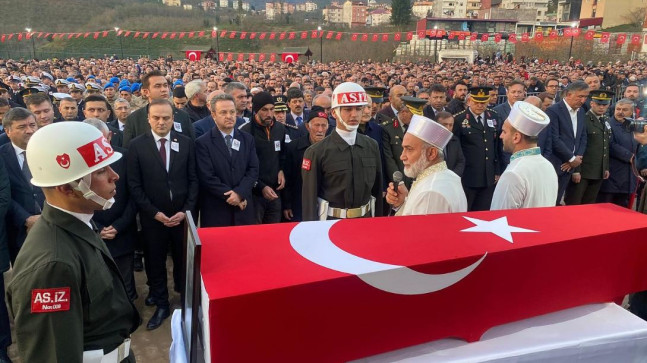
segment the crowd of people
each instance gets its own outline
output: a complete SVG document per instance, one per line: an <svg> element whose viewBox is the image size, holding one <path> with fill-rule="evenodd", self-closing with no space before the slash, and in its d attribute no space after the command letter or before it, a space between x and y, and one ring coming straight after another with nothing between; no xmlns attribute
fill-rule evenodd
<svg viewBox="0 0 647 363"><path fill-rule="evenodd" d="M635 121L646 115L642 90L647 81L647 63L583 64L514 63L508 59L492 63L443 62L395 63L364 62L292 63L228 62L175 60L169 59L92 59L0 60L0 181L2 226L0 233L0 272L14 266L14 280L6 287L9 311L15 320L20 353L24 360L65 350L70 355L97 348L50 336L64 327L33 330L33 290L59 287L61 270L47 270L47 261L28 261L26 248L45 214L49 220L61 219L49 206L62 199L49 189L60 184L39 181L29 149L76 135L56 134L50 125L67 125L71 121L90 125L106 141L77 152L110 161L112 190L108 198L93 189L95 168L62 183L73 186L60 195L78 194L98 205L87 224L101 236L123 281L125 297L132 302L139 298L134 284L134 271L141 271L142 255L149 288L144 304L157 309L146 325L149 330L158 328L170 314L166 261L169 250L173 260L173 288L179 293L183 290L182 259L183 224L190 214L202 228L299 221L457 212L610 202L625 207L645 208L639 197L642 177L647 176L647 156L634 137ZM0 303L0 362L9 360L5 350L12 343L6 306ZM67 304L68 313L86 315L87 310L97 306L104 291L85 291L81 303ZM57 166L65 170L77 168L73 150L60 153L54 143L50 153ZM127 309L118 334L124 339L137 325L138 315ZM42 324L56 324L44 313L36 320ZM31 137L49 129L49 139ZM107 352L122 346L111 341ZM75 132L61 126L58 132ZM31 275L50 271L37 279ZM49 231L40 226L40 236Z"/></svg>

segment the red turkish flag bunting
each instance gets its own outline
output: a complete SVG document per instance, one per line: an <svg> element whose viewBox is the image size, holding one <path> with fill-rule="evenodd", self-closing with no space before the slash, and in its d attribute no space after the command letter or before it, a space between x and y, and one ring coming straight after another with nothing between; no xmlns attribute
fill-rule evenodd
<svg viewBox="0 0 647 363"><path fill-rule="evenodd" d="M43 36L43 32L39 32L37 36L38 40L39 39Z"/></svg>
<svg viewBox="0 0 647 363"><path fill-rule="evenodd" d="M401 34L402 33L398 32L394 34L394 40L397 41L401 41Z"/></svg>
<svg viewBox="0 0 647 363"><path fill-rule="evenodd" d="M186 33L185 32L181 32L180 34L179 32L179 37L177 38L181 39L184 38Z"/></svg>
<svg viewBox="0 0 647 363"><path fill-rule="evenodd" d="M481 39L482 42L487 42L489 39L489 34L482 34Z"/></svg>
<svg viewBox="0 0 647 363"><path fill-rule="evenodd" d="M389 34L382 34L382 41L384 42L388 42L389 38Z"/></svg>
<svg viewBox="0 0 647 363"><path fill-rule="evenodd" d="M357 41L358 35L358 33L353 33L351 36L351 40L353 41Z"/></svg>
<svg viewBox="0 0 647 363"><path fill-rule="evenodd" d="M74 33L69 33L67 38L70 39L74 36Z"/></svg>
<svg viewBox="0 0 647 363"><path fill-rule="evenodd" d="M527 33L522 33L522 39L521 37L522 42L528 42L529 40L529 34Z"/></svg>
<svg viewBox="0 0 647 363"><path fill-rule="evenodd" d="M418 39L422 39L425 38L425 31L418 31L417 33Z"/></svg>
<svg viewBox="0 0 647 363"><path fill-rule="evenodd" d="M215 38L217 35L217 31L212 30L211 33L211 38Z"/></svg>
<svg viewBox="0 0 647 363"><path fill-rule="evenodd" d="M594 30L590 30L585 33L585 39L589 40L593 40L594 38L595 32Z"/></svg>
<svg viewBox="0 0 647 363"><path fill-rule="evenodd" d="M259 56L259 62L264 62L265 60L265 53L261 53Z"/></svg>
<svg viewBox="0 0 647 363"><path fill-rule="evenodd" d="M517 41L517 37L516 33L511 33L513 34L509 34L509 41L512 43L516 43Z"/></svg>
<svg viewBox="0 0 647 363"><path fill-rule="evenodd" d="M197 36L200 37L204 37L205 35L205 31L200 31Z"/></svg>
<svg viewBox="0 0 647 363"><path fill-rule="evenodd" d="M27 40L31 38L33 35L33 33L27 33L29 32L25 33L25 37Z"/></svg>
<svg viewBox="0 0 647 363"><path fill-rule="evenodd" d="M108 31L104 31L102 35L102 37L105 37L103 38L107 37L109 32Z"/></svg>
<svg viewBox="0 0 647 363"><path fill-rule="evenodd" d="M330 31L328 31L326 35L326 39L331 39L333 36L334 32Z"/></svg>
<svg viewBox="0 0 647 363"><path fill-rule="evenodd" d="M535 41L536 41L540 42L543 41L544 36L542 32L536 32L534 37Z"/></svg>
<svg viewBox="0 0 647 363"><path fill-rule="evenodd" d="M465 40L466 36L464 32L460 32L458 35L458 39L461 40Z"/></svg>
<svg viewBox="0 0 647 363"><path fill-rule="evenodd" d="M295 39L295 32L289 32L288 39L290 40Z"/></svg>
<svg viewBox="0 0 647 363"><path fill-rule="evenodd" d="M308 37L308 32L306 31L302 31L301 34L301 39L307 39ZM316 34L315 33L315 37L312 38L316 38Z"/></svg>
<svg viewBox="0 0 647 363"><path fill-rule="evenodd" d="M250 35L250 39L255 39L257 35L257 33L255 32L251 32Z"/></svg>
<svg viewBox="0 0 647 363"><path fill-rule="evenodd" d="M161 39L165 39L168 35L168 32L166 32L162 34Z"/></svg>
<svg viewBox="0 0 647 363"><path fill-rule="evenodd" d="M314 30L312 31L311 32L311 38L314 39L318 38L319 36L319 32ZM323 34L323 32L320 33Z"/></svg>
<svg viewBox="0 0 647 363"><path fill-rule="evenodd" d="M246 39L247 33L248 32L241 32L240 37L240 39Z"/></svg>
<svg viewBox="0 0 647 363"><path fill-rule="evenodd" d="M606 32L602 32L604 33L601 33L601 37L600 39L601 43L608 43L610 39L610 33Z"/></svg>
<svg viewBox="0 0 647 363"><path fill-rule="evenodd" d="M616 42L618 44L624 44L626 40L626 35L625 33L621 33L620 35L619 33Z"/></svg>
<svg viewBox="0 0 647 363"><path fill-rule="evenodd" d="M133 37L135 38L138 38L139 37L141 33L138 31L136 32L135 33Z"/></svg>
<svg viewBox="0 0 647 363"><path fill-rule="evenodd" d="M176 38L176 34L174 31L172 34L171 32L170 39L172 39Z"/></svg>
<svg viewBox="0 0 647 363"><path fill-rule="evenodd" d="M473 42L477 40L478 34L479 33L473 32L475 33L471 33L470 37L470 41L474 41Z"/></svg>
<svg viewBox="0 0 647 363"><path fill-rule="evenodd" d="M437 30L433 29L428 32L428 33L431 38L435 38L436 36L436 31Z"/></svg>
<svg viewBox="0 0 647 363"><path fill-rule="evenodd" d="M87 38L90 34L90 32L86 32L83 36L85 38ZM47 38L48 34L47 35L46 33L45 38Z"/></svg>
<svg viewBox="0 0 647 363"><path fill-rule="evenodd" d="M125 37L129 37L132 32L130 31L126 31L124 35Z"/></svg>
<svg viewBox="0 0 647 363"><path fill-rule="evenodd" d="M569 28L564 28L563 33L564 36L567 37L571 37L572 35L572 30L569 26Z"/></svg>
<svg viewBox="0 0 647 363"><path fill-rule="evenodd" d="M368 39L368 34L364 33L363 33L361 37L361 41L364 42L366 42Z"/></svg>
<svg viewBox="0 0 647 363"><path fill-rule="evenodd" d="M373 42L377 42L379 39L379 34L373 34L371 40Z"/></svg>
<svg viewBox="0 0 647 363"><path fill-rule="evenodd" d="M276 53L271 53L270 56L270 62L275 62L276 58Z"/></svg>
<svg viewBox="0 0 647 363"><path fill-rule="evenodd" d="M632 34L631 39L631 44L636 45L640 45L641 43L641 35L639 34Z"/></svg>
<svg viewBox="0 0 647 363"><path fill-rule="evenodd" d="M444 36L446 32L443 30L437 30L436 36L438 37L442 37Z"/></svg>
<svg viewBox="0 0 647 363"><path fill-rule="evenodd" d="M647 44L647 35L645 35L644 44Z"/></svg>
<svg viewBox="0 0 647 363"><path fill-rule="evenodd" d="M281 32L279 35L279 39L282 40L284 40L286 38L286 34L285 32Z"/></svg>
<svg viewBox="0 0 647 363"><path fill-rule="evenodd" d="M244 59L244 53L239 53L237 59L237 61L243 61Z"/></svg>
<svg viewBox="0 0 647 363"><path fill-rule="evenodd" d="M116 34L116 36L121 36L123 32L122 30L118 30Z"/></svg>
<svg viewBox="0 0 647 363"><path fill-rule="evenodd" d="M556 39L558 36L557 30L555 29L551 29L549 33L549 38L552 39Z"/></svg>
<svg viewBox="0 0 647 363"><path fill-rule="evenodd" d="M449 34L448 39L454 39L455 35L455 32L453 31L452 30Z"/></svg>
<svg viewBox="0 0 647 363"><path fill-rule="evenodd" d="M343 35L343 33L341 32L337 32L336 36L335 37L336 40L341 40L341 39Z"/></svg>
<svg viewBox="0 0 647 363"><path fill-rule="evenodd" d="M236 36L236 31L230 31L229 33L229 37L230 39L234 39Z"/></svg>
<svg viewBox="0 0 647 363"><path fill-rule="evenodd" d="M99 35L99 32L95 32L93 36L94 39L98 39ZM53 39L56 34L53 36L52 35L52 39Z"/></svg>
<svg viewBox="0 0 647 363"><path fill-rule="evenodd" d="M254 53L250 53L248 59L248 61L255 61L255 55Z"/></svg>
<svg viewBox="0 0 647 363"><path fill-rule="evenodd" d="M579 36L581 32L581 29L579 28L573 28L571 34L572 32L572 36L576 37L580 37Z"/></svg>
<svg viewBox="0 0 647 363"><path fill-rule="evenodd" d="M0 36L0 42L4 43L5 41L6 36L7 35L3 34Z"/></svg>
<svg viewBox="0 0 647 363"><path fill-rule="evenodd" d="M260 34L259 37L260 40L264 40L266 37L267 34L268 33L264 32Z"/></svg>
<svg viewBox="0 0 647 363"><path fill-rule="evenodd" d="M149 37L150 33L151 32L145 32L142 38L144 38L144 39Z"/></svg>
<svg viewBox="0 0 647 363"><path fill-rule="evenodd" d="M495 43L499 43L501 41L502 37L503 36L499 33L496 33L494 37L494 39Z"/></svg>
<svg viewBox="0 0 647 363"><path fill-rule="evenodd" d="M225 60L225 54L223 53L219 53L219 56L218 57L221 62Z"/></svg>
<svg viewBox="0 0 647 363"><path fill-rule="evenodd" d="M271 40L274 40L276 38L276 34L275 32L271 32L269 36L270 41Z"/></svg>
<svg viewBox="0 0 647 363"><path fill-rule="evenodd" d="M232 61L233 59L233 53L227 53L227 61Z"/></svg>
<svg viewBox="0 0 647 363"><path fill-rule="evenodd" d="M193 38L195 36L195 32L193 31L188 33L188 38Z"/></svg>
<svg viewBox="0 0 647 363"><path fill-rule="evenodd" d="M413 36L413 32L407 32L406 38L408 42L409 41L412 40Z"/></svg>

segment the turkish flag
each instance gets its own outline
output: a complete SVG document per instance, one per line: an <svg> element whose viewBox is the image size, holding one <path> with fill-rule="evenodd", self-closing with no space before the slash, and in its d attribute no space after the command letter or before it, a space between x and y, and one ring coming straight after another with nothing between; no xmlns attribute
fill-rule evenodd
<svg viewBox="0 0 647 363"><path fill-rule="evenodd" d="M238 53L237 60L238 61L244 61L244 53Z"/></svg>
<svg viewBox="0 0 647 363"><path fill-rule="evenodd" d="M118 30L116 33L116 36L121 36L123 32L122 30Z"/></svg>
<svg viewBox="0 0 647 363"><path fill-rule="evenodd" d="M513 42L513 44L517 42L517 37L516 33L512 33L510 34L509 35L508 39L512 44Z"/></svg>
<svg viewBox="0 0 647 363"><path fill-rule="evenodd" d="M373 42L377 42L379 39L379 34L373 34L371 40Z"/></svg>
<svg viewBox="0 0 647 363"><path fill-rule="evenodd" d="M566 37L571 37L572 35L572 31L570 27L568 28L564 28L563 31L563 35Z"/></svg>
<svg viewBox="0 0 647 363"><path fill-rule="evenodd" d="M281 32L279 35L279 39L282 40L284 40L286 36L286 33L285 32Z"/></svg>
<svg viewBox="0 0 647 363"><path fill-rule="evenodd" d="M618 44L624 44L626 40L627 35L625 33L621 33L620 35L619 33L616 42Z"/></svg>
<svg viewBox="0 0 647 363"><path fill-rule="evenodd" d="M400 32L396 32L394 35L394 40L397 41L401 41L401 34Z"/></svg>
<svg viewBox="0 0 647 363"><path fill-rule="evenodd" d="M107 37L109 32L107 31L103 31L102 37L105 37L103 38Z"/></svg>
<svg viewBox="0 0 647 363"><path fill-rule="evenodd" d="M198 37L205 37L205 31L202 31L198 32L197 38Z"/></svg>
<svg viewBox="0 0 647 363"><path fill-rule="evenodd" d="M80 37L82 34L80 33L75 33L75 39Z"/></svg>
<svg viewBox="0 0 647 363"><path fill-rule="evenodd" d="M407 36L406 34L407 41L409 41L413 39L413 32L407 32Z"/></svg>
<svg viewBox="0 0 647 363"><path fill-rule="evenodd" d="M536 32L534 37L535 41L539 42L543 41L544 37L543 33L541 32Z"/></svg>
<svg viewBox="0 0 647 363"><path fill-rule="evenodd" d="M151 32L145 32L142 38L144 38L144 39L149 37L150 33Z"/></svg>
<svg viewBox="0 0 647 363"><path fill-rule="evenodd" d="M636 45L640 45L641 43L641 35L639 34L632 34L631 39L631 44Z"/></svg>
<svg viewBox="0 0 647 363"><path fill-rule="evenodd" d="M266 57L265 53L261 53L259 56L259 62L264 62Z"/></svg>
<svg viewBox="0 0 647 363"><path fill-rule="evenodd" d="M188 38L193 38L195 36L195 32L193 31L188 33Z"/></svg>
<svg viewBox="0 0 647 363"><path fill-rule="evenodd" d="M343 33L341 32L337 32L336 36L335 37L336 40L341 40L341 39L343 35Z"/></svg>
<svg viewBox="0 0 647 363"><path fill-rule="evenodd" d="M487 42L489 39L489 34L482 34L481 39L482 42Z"/></svg>
<svg viewBox="0 0 647 363"><path fill-rule="evenodd" d="M308 37L308 32L306 31L302 31L301 34L301 39L307 39ZM316 38L316 33L315 36L312 38Z"/></svg>
<svg viewBox="0 0 647 363"><path fill-rule="evenodd" d="M521 37L522 42L528 42L529 40L529 34L527 33L522 33L522 39Z"/></svg>
<svg viewBox="0 0 647 363"><path fill-rule="evenodd" d="M137 38L139 37L141 33L138 31L134 34L133 38ZM189 37L192 37L192 33L191 33Z"/></svg>
<svg viewBox="0 0 647 363"><path fill-rule="evenodd" d="M229 38L231 39L235 39L237 32L235 31L230 31L229 34Z"/></svg>
<svg viewBox="0 0 647 363"><path fill-rule="evenodd" d="M609 204L588 205L385 218L365 218L252 226L200 228L197 234L202 243L200 272L207 298L205 316L208 320L212 337L227 337L209 340L213 362L344 362L447 337L476 341L490 327L587 304L610 302L629 293L647 290L647 279L634 277L647 275L647 242L647 216ZM564 220L584 228L564 228Z"/></svg>
<svg viewBox="0 0 647 363"><path fill-rule="evenodd" d="M449 34L448 39L454 39L455 35L455 32L453 31L452 30Z"/></svg>
<svg viewBox="0 0 647 363"><path fill-rule="evenodd" d="M326 35L326 39L331 39L333 36L334 32L330 31L328 31Z"/></svg>
<svg viewBox="0 0 647 363"><path fill-rule="evenodd" d="M593 30L588 30L585 34L585 39L589 40L593 40L594 39L595 31Z"/></svg>
<svg viewBox="0 0 647 363"><path fill-rule="evenodd" d="M130 31L126 31L124 35L124 37L129 37L132 32Z"/></svg>
<svg viewBox="0 0 647 363"><path fill-rule="evenodd" d="M425 38L425 31L423 30L417 32L418 39L422 39Z"/></svg>
<svg viewBox="0 0 647 363"><path fill-rule="evenodd" d="M38 40L39 39L43 36L43 32L39 32L37 36Z"/></svg>
<svg viewBox="0 0 647 363"><path fill-rule="evenodd" d="M465 40L465 34L463 32L459 32L458 35L458 40Z"/></svg>
<svg viewBox="0 0 647 363"><path fill-rule="evenodd" d="M168 32L164 32L161 37L161 39L165 39L168 35Z"/></svg>
<svg viewBox="0 0 647 363"><path fill-rule="evenodd" d="M219 53L219 56L218 57L221 62L225 60L225 54L223 53Z"/></svg>
<svg viewBox="0 0 647 363"><path fill-rule="evenodd" d="M256 32L252 32L251 31L250 36L249 38L251 39L255 39L257 35L257 34Z"/></svg>
<svg viewBox="0 0 647 363"><path fill-rule="evenodd" d="M241 32L240 35L240 39L246 39L247 33L248 32Z"/></svg>
<svg viewBox="0 0 647 363"><path fill-rule="evenodd" d="M494 37L494 39L495 43L499 43L502 39L502 35L500 33L496 33Z"/></svg>
<svg viewBox="0 0 647 363"><path fill-rule="evenodd" d="M389 34L382 34L382 40L383 42L387 42L389 39Z"/></svg>
<svg viewBox="0 0 647 363"><path fill-rule="evenodd" d="M368 34L364 33L363 35L362 33L361 40L362 42L366 42L368 39Z"/></svg>
<svg viewBox="0 0 647 363"><path fill-rule="evenodd" d="M176 37L176 32L174 32L170 34L170 39L175 39Z"/></svg>
<svg viewBox="0 0 647 363"><path fill-rule="evenodd" d="M282 53L281 58L282 56L282 61L286 63L295 63L298 61L299 55L298 53Z"/></svg>
<svg viewBox="0 0 647 363"><path fill-rule="evenodd" d="M358 33L353 33L351 37L352 42L353 41L357 41L358 35Z"/></svg>
<svg viewBox="0 0 647 363"><path fill-rule="evenodd" d="M295 32L289 32L289 37L287 38L291 40L294 39L295 39Z"/></svg>
<svg viewBox="0 0 647 363"><path fill-rule="evenodd" d="M99 32L95 32L93 36L94 39L98 39L99 35ZM55 35L51 38L54 39L54 36L57 34L53 34ZM153 36L156 37L156 35Z"/></svg>
<svg viewBox="0 0 647 363"><path fill-rule="evenodd" d="M72 38L74 35L74 33L69 33L67 37L68 39L68 40Z"/></svg>
<svg viewBox="0 0 647 363"><path fill-rule="evenodd" d="M82 36L85 38L89 37L90 33L91 32L87 32ZM46 39L49 34L46 34L45 37Z"/></svg>
<svg viewBox="0 0 647 363"><path fill-rule="evenodd" d="M644 44L647 44L647 35L645 35Z"/></svg>
<svg viewBox="0 0 647 363"><path fill-rule="evenodd" d="M185 52L185 58L189 60L190 61L199 61L201 58L201 54L202 52L198 50L189 50Z"/></svg>
<svg viewBox="0 0 647 363"><path fill-rule="evenodd" d="M0 42L4 43L6 38L6 35L4 34L3 33L0 37Z"/></svg>
<svg viewBox="0 0 647 363"><path fill-rule="evenodd" d="M474 32L475 33L471 33L470 37L470 41L474 42L477 41L478 35L478 33Z"/></svg>
<svg viewBox="0 0 647 363"><path fill-rule="evenodd" d="M571 34L572 32L572 36L576 37L580 37L579 36L581 32L581 29L579 28L573 28Z"/></svg>
<svg viewBox="0 0 647 363"><path fill-rule="evenodd" d="M255 55L254 53L250 53L248 59L248 61L255 61Z"/></svg>
<svg viewBox="0 0 647 363"><path fill-rule="evenodd" d="M549 33L549 38L552 39L556 39L558 36L557 30L553 29L551 29Z"/></svg>
<svg viewBox="0 0 647 363"><path fill-rule="evenodd" d="M610 39L610 33L608 32L602 32L601 35L600 42L603 43L608 43Z"/></svg>
<svg viewBox="0 0 647 363"><path fill-rule="evenodd" d="M276 53L271 53L270 56L270 62L275 62L276 58Z"/></svg>
<svg viewBox="0 0 647 363"><path fill-rule="evenodd" d="M437 37L443 37L445 34L446 33L445 30L437 30L437 34L436 32Z"/></svg>
<svg viewBox="0 0 647 363"><path fill-rule="evenodd" d="M266 34L268 33L263 32L259 35L259 39L262 40L264 40L266 38Z"/></svg>
<svg viewBox="0 0 647 363"><path fill-rule="evenodd" d="M233 61L233 53L227 53L227 61Z"/></svg>
<svg viewBox="0 0 647 363"><path fill-rule="evenodd" d="M217 31L213 30L211 32L211 38L215 38L217 35Z"/></svg>
<svg viewBox="0 0 647 363"><path fill-rule="evenodd" d="M434 29L430 30L429 29L428 33L431 38L435 38L436 36L437 31Z"/></svg>
<svg viewBox="0 0 647 363"><path fill-rule="evenodd" d="M315 39L319 37L319 32L315 30L312 30L310 35L311 39ZM321 33L321 36L323 36L323 30ZM307 34L306 35L307 37Z"/></svg>

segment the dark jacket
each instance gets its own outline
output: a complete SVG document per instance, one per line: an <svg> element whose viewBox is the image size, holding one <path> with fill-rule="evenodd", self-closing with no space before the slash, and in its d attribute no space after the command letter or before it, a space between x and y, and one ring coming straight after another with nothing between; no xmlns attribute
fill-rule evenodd
<svg viewBox="0 0 647 363"><path fill-rule="evenodd" d="M501 173L498 158L500 154L500 141L495 123L496 121L496 115L489 109L484 112L484 124L478 123L476 119L469 109L455 116L454 127L454 134L459 140L465 160L465 168L462 177L463 186L474 188L481 188L493 186L495 182L495 176Z"/></svg>
<svg viewBox="0 0 647 363"><path fill-rule="evenodd" d="M285 161L285 126L278 122L273 122L269 129L269 136L265 127L260 125L253 119L239 129L252 135L255 143L255 149L259 162L259 168L258 181L253 191L258 195L262 195L262 190L266 185L275 190L278 186L278 173L282 168Z"/></svg>
<svg viewBox="0 0 647 363"><path fill-rule="evenodd" d="M402 128L400 121L397 119L383 121L380 125L382 128L382 140L385 170L384 171L384 177L386 180L386 184L393 181L393 174L397 171L404 173L404 167L403 163L400 159L403 150L402 145L402 141L405 133ZM404 176L403 180L407 188L410 188L412 183L412 179Z"/></svg>
<svg viewBox="0 0 647 363"><path fill-rule="evenodd" d="M192 105L190 101L189 100L183 110L188 114L191 121L193 123L206 117L210 116L210 112L209 109L205 106L200 107L194 106Z"/></svg>
<svg viewBox="0 0 647 363"><path fill-rule="evenodd" d="M609 144L612 134L609 118L605 114L598 118L592 111L588 111L585 116L587 125L587 147L584 153L582 163L574 172L581 174L582 178L594 180L602 180L604 176L604 172L609 170Z"/></svg>
<svg viewBox="0 0 647 363"><path fill-rule="evenodd" d="M259 164L255 149L255 144L251 135L238 130L234 130L233 139L240 143L238 147L233 147L230 155L223 137L218 128L214 127L207 134L203 135L196 140L196 158L199 183L201 208L200 221L202 227L229 226L255 224L255 214L253 210L252 195L252 189L258 178ZM223 194L231 190L235 191L244 200L248 201L247 207L241 211L239 207L229 205L226 201L229 197Z"/></svg>
<svg viewBox="0 0 647 363"><path fill-rule="evenodd" d="M294 216L292 221L302 221L302 181L301 170L304 154L307 148L311 146L310 138L307 134L289 143L286 147L286 157L283 169L285 174L286 182L286 186L281 192L282 209L287 210L291 209Z"/></svg>
<svg viewBox="0 0 647 363"><path fill-rule="evenodd" d="M446 108L449 112L455 115L467 109L465 102L455 98L454 98L447 104Z"/></svg>
<svg viewBox="0 0 647 363"><path fill-rule="evenodd" d="M613 118L609 121L612 132L610 143L610 154L609 167L610 175L608 179L603 181L600 191L607 193L619 193L630 194L634 192L636 187L636 178L632 171L631 164L631 160L638 147L638 144L633 137L633 133L628 128L628 122L621 123Z"/></svg>
<svg viewBox="0 0 647 363"><path fill-rule="evenodd" d="M128 116L126 120L126 127L124 128L122 146L128 148L131 140L140 135L151 131L148 119L148 110L149 106L147 103L146 107L143 107L135 111ZM188 114L183 111L173 107L174 127L174 131L187 136L194 140L195 138L194 130Z"/></svg>
<svg viewBox="0 0 647 363"><path fill-rule="evenodd" d="M577 111L577 133L574 135L572 123L568 110L563 101L548 107L546 113L550 119L550 131L552 144L551 151L548 159L554 166L558 176L568 172L563 172L560 167L563 163L567 162L574 156L579 155L583 155L586 149L587 139L587 134L585 118L585 112L582 108Z"/></svg>
<svg viewBox="0 0 647 363"><path fill-rule="evenodd" d="M459 140L454 134L448 143L445 148L446 152L445 157L445 161L447 165L447 168L451 170L459 176L462 177L465 167L465 160Z"/></svg>
<svg viewBox="0 0 647 363"><path fill-rule="evenodd" d="M10 258L7 234L7 222L5 218L10 209L12 201L11 198L11 188L8 174L3 161L0 157L0 275L9 269L9 264Z"/></svg>

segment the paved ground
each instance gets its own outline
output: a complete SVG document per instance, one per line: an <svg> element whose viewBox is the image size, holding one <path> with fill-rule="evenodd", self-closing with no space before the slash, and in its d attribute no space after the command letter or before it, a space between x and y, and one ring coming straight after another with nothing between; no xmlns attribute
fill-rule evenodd
<svg viewBox="0 0 647 363"><path fill-rule="evenodd" d="M139 297L135 303L143 319L143 323L132 336L132 348L135 353L137 362L142 363L160 363L169 361L169 350L171 342L171 332L170 328L171 318L166 319L161 327L152 331L146 331L146 324L155 311L155 307L149 307L144 305L144 300L148 293L145 272L135 272L135 277L137 286L137 290ZM172 264L170 257L167 261L167 265L169 273L168 280L171 284L169 289L171 306L172 310L180 307L180 295L173 291L171 270ZM12 334L14 343L9 347L9 354L14 363L22 362L17 357L17 347L15 343L15 335ZM9 281L11 277L11 270L5 273L5 282Z"/></svg>

